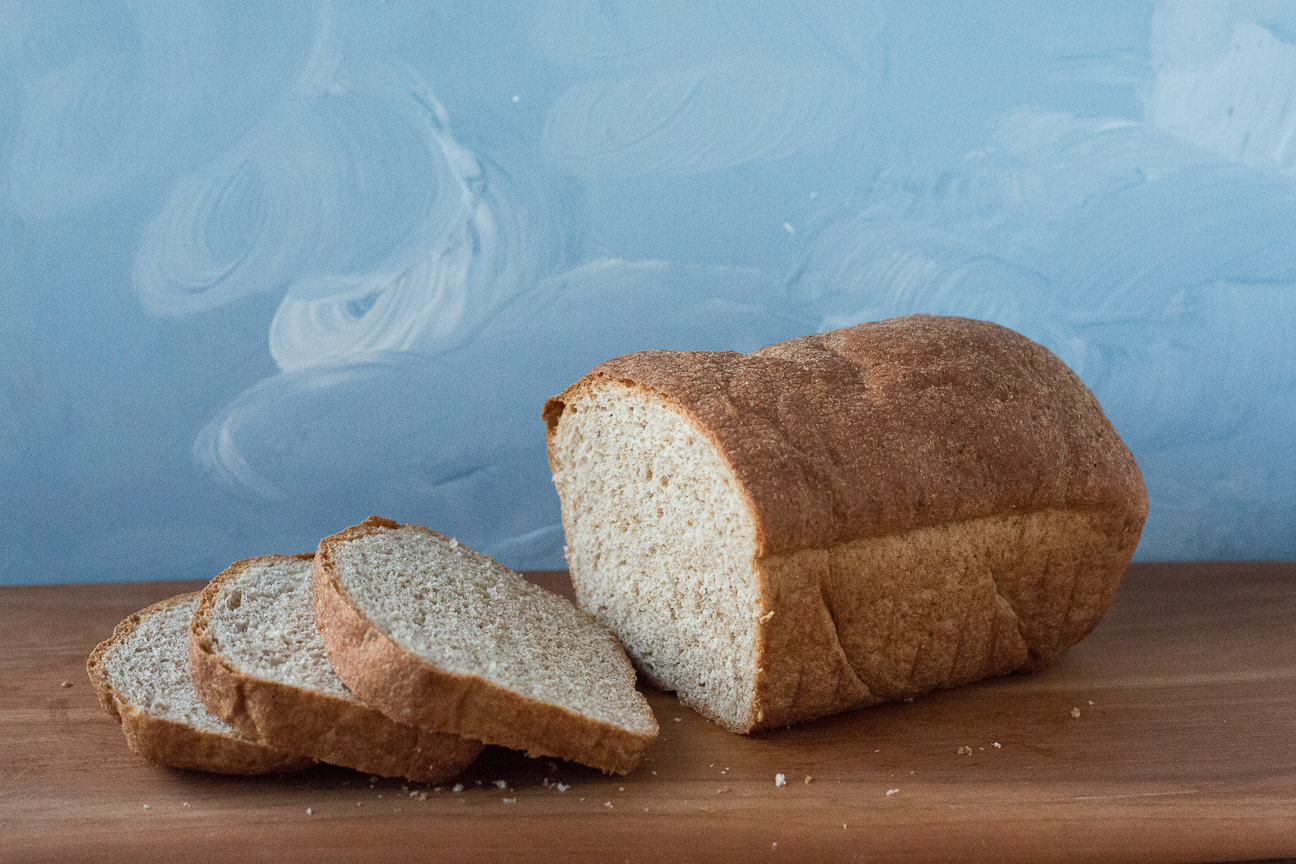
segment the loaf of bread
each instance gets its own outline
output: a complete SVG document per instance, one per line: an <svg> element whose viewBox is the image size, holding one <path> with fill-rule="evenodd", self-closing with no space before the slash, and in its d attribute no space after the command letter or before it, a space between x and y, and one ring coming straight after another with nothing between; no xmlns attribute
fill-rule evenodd
<svg viewBox="0 0 1296 864"><path fill-rule="evenodd" d="M149 762L166 766L222 773L248 775L302 769L315 763L310 759L277 750L245 737L205 708L194 689L188 662L188 625L199 596L195 592L164 600L128 617L116 627L111 637L98 645L87 661L87 671L101 705L120 725L131 750Z"/></svg>
<svg viewBox="0 0 1296 864"><path fill-rule="evenodd" d="M964 319L914 315L792 340L751 353L642 351L605 362L543 406L550 463L561 506L570 569L580 604L617 635L640 670L657 685L732 731L747 732L1050 664L1093 629L1107 608L1139 538L1147 510L1145 486L1134 459L1080 379L1047 349L1002 326Z"/></svg>
<svg viewBox="0 0 1296 864"><path fill-rule="evenodd" d="M532 756L556 756L620 774L632 770L659 732L647 700L635 688L635 671L612 635L562 597L522 580L521 576L449 538L422 527L371 516L367 521L321 540L315 559L312 586L314 616L335 673L359 697L399 722L525 751Z"/></svg>
<svg viewBox="0 0 1296 864"><path fill-rule="evenodd" d="M360 701L333 672L314 622L311 599L311 575L314 554L268 555L235 562L207 585L189 623L189 661L195 689L208 708L246 737L285 751L368 773L430 783L442 782L462 772L484 748L480 742L399 723Z"/></svg>

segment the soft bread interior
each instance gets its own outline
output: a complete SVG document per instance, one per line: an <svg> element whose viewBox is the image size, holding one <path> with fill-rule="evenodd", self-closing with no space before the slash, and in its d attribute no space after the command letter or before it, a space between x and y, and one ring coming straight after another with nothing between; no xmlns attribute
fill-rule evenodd
<svg viewBox="0 0 1296 864"><path fill-rule="evenodd" d="M339 545L334 557L338 579L359 611L383 633L438 668L451 673L477 676L527 698L654 738L658 729L650 710L634 688L634 673L612 636L562 598L528 582L506 568L450 539L418 527L407 526L357 537Z"/></svg>
<svg viewBox="0 0 1296 864"><path fill-rule="evenodd" d="M199 597L195 595L175 601L142 615L139 623L123 642L113 646L104 658L103 669L108 681L124 702L136 706L153 717L186 724L200 731L231 735L234 728L209 712L196 693L191 676L188 655L188 626Z"/></svg>
<svg viewBox="0 0 1296 864"><path fill-rule="evenodd" d="M323 640L315 627L310 597L310 575L312 563L309 559L269 556L246 565L235 577L223 583L208 614L208 630L226 660L245 674L326 694L351 701L358 701L335 674L328 661Z"/></svg>
<svg viewBox="0 0 1296 864"><path fill-rule="evenodd" d="M617 635L642 672L658 687L676 691L682 701L731 728L751 727L759 592L754 560L755 526L735 475L704 433L671 404L643 387L605 382L566 402L550 440L553 477L561 502L569 565L580 604Z"/></svg>

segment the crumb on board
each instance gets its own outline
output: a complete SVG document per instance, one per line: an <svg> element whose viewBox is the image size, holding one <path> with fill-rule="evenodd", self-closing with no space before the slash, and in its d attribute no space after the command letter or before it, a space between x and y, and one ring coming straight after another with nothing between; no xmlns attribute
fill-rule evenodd
<svg viewBox="0 0 1296 864"><path fill-rule="evenodd" d="M147 810L151 809L151 805L146 803L144 804L143 805L143 810Z"/></svg>
<svg viewBox="0 0 1296 864"><path fill-rule="evenodd" d="M886 794L888 797L894 795L900 791L897 787L886 791Z"/></svg>
<svg viewBox="0 0 1296 864"><path fill-rule="evenodd" d="M464 784L458 783L454 785L452 792L459 793L465 789Z"/></svg>
<svg viewBox="0 0 1296 864"><path fill-rule="evenodd" d="M960 746L957 750L957 755L965 755L969 756L972 755L973 748L969 746Z"/></svg>
<svg viewBox="0 0 1296 864"><path fill-rule="evenodd" d="M812 776L810 775L806 775L804 779L804 784L810 784L812 781Z"/></svg>
<svg viewBox="0 0 1296 864"><path fill-rule="evenodd" d="M675 717L673 722L682 722L682 718L680 717Z"/></svg>
<svg viewBox="0 0 1296 864"><path fill-rule="evenodd" d="M1080 709L1077 707L1073 707L1070 712L1072 718L1079 718L1081 715Z"/></svg>
<svg viewBox="0 0 1296 864"><path fill-rule="evenodd" d="M997 742L993 742L993 747L997 749L1001 749L1001 745L1000 743L996 741Z"/></svg>
<svg viewBox="0 0 1296 864"><path fill-rule="evenodd" d="M309 807L307 808L306 809L306 813L308 816L313 815L313 809Z"/></svg>
<svg viewBox="0 0 1296 864"><path fill-rule="evenodd" d="M775 776L775 783L776 787L781 787L786 785L786 779L785 774L781 773L777 773Z"/></svg>
<svg viewBox="0 0 1296 864"><path fill-rule="evenodd" d="M608 802L605 802L604 806L610 809L614 808L613 807L613 803L610 801L606 801Z"/></svg>
<svg viewBox="0 0 1296 864"><path fill-rule="evenodd" d="M503 798L502 801L506 804L512 804L516 803L517 799L515 798Z"/></svg>
<svg viewBox="0 0 1296 864"><path fill-rule="evenodd" d="M65 680L59 685L63 688L71 688L73 685L71 681Z"/></svg>
<svg viewBox="0 0 1296 864"><path fill-rule="evenodd" d="M507 780L500 779L493 782L498 787L496 788L505 789L507 786Z"/></svg>

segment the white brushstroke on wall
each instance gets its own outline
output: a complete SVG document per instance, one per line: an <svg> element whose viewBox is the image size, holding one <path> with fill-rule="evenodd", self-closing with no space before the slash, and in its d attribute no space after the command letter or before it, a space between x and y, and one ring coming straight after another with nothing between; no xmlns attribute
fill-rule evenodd
<svg viewBox="0 0 1296 864"><path fill-rule="evenodd" d="M1146 104L1146 117L1153 125L1182 137L1227 159L1296 175L1296 6L1280 3L1228 3L1221 0L1168 0L1157 5L1153 20L1152 51L1157 74Z"/></svg>
<svg viewBox="0 0 1296 864"><path fill-rule="evenodd" d="M544 133L545 145L576 173L590 178L619 178L653 174L686 176L707 173L759 159L773 159L799 152L825 152L857 118L881 65L872 45L886 19L880 4L866 3L837 7L791 2L756 8L738 3L677 4L595 3L584 0L562 0L541 5L534 14L533 44L553 61L595 73L560 96L549 111Z"/></svg>

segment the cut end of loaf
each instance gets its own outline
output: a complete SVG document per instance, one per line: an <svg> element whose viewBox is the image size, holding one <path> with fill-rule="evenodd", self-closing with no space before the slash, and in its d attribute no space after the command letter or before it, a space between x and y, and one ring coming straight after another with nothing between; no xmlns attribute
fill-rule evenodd
<svg viewBox="0 0 1296 864"><path fill-rule="evenodd" d="M580 604L619 637L637 666L655 686L675 691L680 699L733 731L748 731L758 722L754 709L756 640L760 613L754 556L755 525L737 480L708 437L686 414L647 388L616 382L603 382L598 388L587 388L546 404L550 459L568 541L568 562Z"/></svg>

